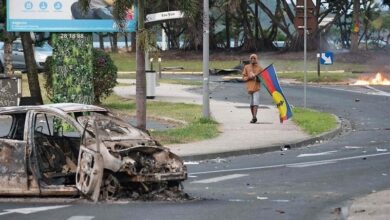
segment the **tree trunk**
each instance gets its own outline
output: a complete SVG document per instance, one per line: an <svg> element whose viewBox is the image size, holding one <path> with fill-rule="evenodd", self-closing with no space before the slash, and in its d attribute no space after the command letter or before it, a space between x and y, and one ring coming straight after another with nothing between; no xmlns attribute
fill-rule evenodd
<svg viewBox="0 0 390 220"><path fill-rule="evenodd" d="M137 47L136 46L136 32L132 32L131 35L131 51L134 52L135 52Z"/></svg>
<svg viewBox="0 0 390 220"><path fill-rule="evenodd" d="M118 33L116 32L112 34L113 39L112 50L113 53L118 53Z"/></svg>
<svg viewBox="0 0 390 220"><path fill-rule="evenodd" d="M358 51L358 49L359 41L358 43L359 37L359 23L360 5L360 0L353 0L353 8L352 25L353 29L352 27L351 40L351 51L354 52Z"/></svg>
<svg viewBox="0 0 390 220"><path fill-rule="evenodd" d="M4 73L7 75L13 75L12 57L12 42L9 41L5 41L4 44Z"/></svg>
<svg viewBox="0 0 390 220"><path fill-rule="evenodd" d="M104 35L101 33L99 33L99 41L100 49L104 50Z"/></svg>
<svg viewBox="0 0 390 220"><path fill-rule="evenodd" d="M30 93L31 97L35 98L36 102L43 104L43 101L39 84L37 67L35 58L34 53L33 43L29 32L21 32L22 43L23 45L23 49L27 70L27 74Z"/></svg>
<svg viewBox="0 0 390 220"><path fill-rule="evenodd" d="M4 63L0 63L0 71L9 76L14 74L13 70L12 61L12 43L15 39L15 37L12 33L8 32L4 29L2 32L4 41Z"/></svg>
<svg viewBox="0 0 390 220"><path fill-rule="evenodd" d="M139 13L138 18L137 43L136 61L137 65L136 70L136 112L137 126L139 129L146 130L146 86L145 63L145 53L144 46L140 42L145 39L141 39L142 34L145 30L144 29L144 0L138 0L138 7Z"/></svg>
<svg viewBox="0 0 390 220"><path fill-rule="evenodd" d="M225 14L225 23L226 39L226 49L230 49L231 48L230 37L230 19L228 6L229 8L228 4L226 7Z"/></svg>
<svg viewBox="0 0 390 220"><path fill-rule="evenodd" d="M258 9L259 7L257 3L255 3L255 37L256 41L259 41L259 22L257 21L261 20L259 18L259 13Z"/></svg>
<svg viewBox="0 0 390 220"><path fill-rule="evenodd" d="M244 43L241 49L244 51L249 51L251 52L258 51L259 47L259 43L256 39L252 31L251 23L249 19L248 12L247 8L248 8L247 2L245 1L241 1L240 6L241 11L243 16L244 38Z"/></svg>
<svg viewBox="0 0 390 220"><path fill-rule="evenodd" d="M125 44L126 52L129 52L128 38L128 34L126 31L124 34Z"/></svg>

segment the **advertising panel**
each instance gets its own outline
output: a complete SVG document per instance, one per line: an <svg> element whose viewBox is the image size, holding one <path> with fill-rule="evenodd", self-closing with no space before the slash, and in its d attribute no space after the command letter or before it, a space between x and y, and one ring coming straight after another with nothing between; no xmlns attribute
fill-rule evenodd
<svg viewBox="0 0 390 220"><path fill-rule="evenodd" d="M82 12L78 4L78 0L7 0L7 30L11 32L115 32L120 31L113 19L112 12L112 5L114 0L90 0L90 7L87 12ZM127 24L125 32L134 32L136 27L136 10L134 9L127 11Z"/></svg>

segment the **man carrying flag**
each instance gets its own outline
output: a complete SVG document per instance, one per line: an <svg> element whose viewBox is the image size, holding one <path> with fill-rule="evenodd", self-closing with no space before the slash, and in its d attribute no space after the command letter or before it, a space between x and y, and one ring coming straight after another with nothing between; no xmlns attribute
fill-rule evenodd
<svg viewBox="0 0 390 220"><path fill-rule="evenodd" d="M273 65L271 63L271 65L267 67L257 75L257 77L263 84L266 88L270 95L272 96L273 100L277 107L279 111L280 118L280 122L283 123L283 121L288 119L292 117L292 112L291 108L286 99L279 84L275 69Z"/></svg>
<svg viewBox="0 0 390 220"><path fill-rule="evenodd" d="M250 96L250 106L252 117L252 121L251 119L250 123L256 123L257 121L257 112L259 104L260 94L260 81L256 80L256 75L262 71L264 69L258 64L257 55L255 54L251 54L250 57L250 63L244 66L243 72L242 73L242 77L243 79L246 83L246 87L247 91Z"/></svg>

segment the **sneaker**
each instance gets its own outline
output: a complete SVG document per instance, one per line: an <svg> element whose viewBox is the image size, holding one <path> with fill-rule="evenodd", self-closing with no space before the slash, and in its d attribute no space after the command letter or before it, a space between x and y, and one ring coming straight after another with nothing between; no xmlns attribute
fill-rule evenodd
<svg viewBox="0 0 390 220"><path fill-rule="evenodd" d="M256 123L257 122L257 118L253 118L250 122L251 123Z"/></svg>

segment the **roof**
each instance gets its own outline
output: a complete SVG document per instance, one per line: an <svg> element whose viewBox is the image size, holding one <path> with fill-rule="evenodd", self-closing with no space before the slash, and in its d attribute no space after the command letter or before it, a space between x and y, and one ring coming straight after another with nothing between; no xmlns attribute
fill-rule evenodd
<svg viewBox="0 0 390 220"><path fill-rule="evenodd" d="M30 110L48 110L53 109L51 110L57 109L68 113L72 112L89 111L107 111L106 109L98 106L90 105L75 103L57 103L53 104L40 105L22 106L16 106L4 107L0 107L0 113L3 112L26 112Z"/></svg>

